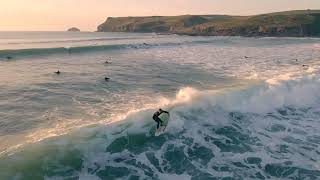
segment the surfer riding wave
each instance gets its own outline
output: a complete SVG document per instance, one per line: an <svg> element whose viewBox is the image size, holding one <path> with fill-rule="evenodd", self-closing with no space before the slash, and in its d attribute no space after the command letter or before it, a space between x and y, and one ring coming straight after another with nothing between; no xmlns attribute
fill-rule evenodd
<svg viewBox="0 0 320 180"><path fill-rule="evenodd" d="M154 113L153 118L155 122L156 120L157 124L157 128L158 130L161 124L162 127L163 121L158 117L163 113L167 113L169 116L169 112L165 111L161 109L160 109Z"/></svg>

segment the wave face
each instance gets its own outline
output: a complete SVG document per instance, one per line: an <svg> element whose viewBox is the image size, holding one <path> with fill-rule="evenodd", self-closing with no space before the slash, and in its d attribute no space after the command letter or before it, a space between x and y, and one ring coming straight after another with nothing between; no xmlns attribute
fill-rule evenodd
<svg viewBox="0 0 320 180"><path fill-rule="evenodd" d="M48 56L46 55L61 54L69 54L73 53L86 52L113 49L119 49L129 47L127 48L131 47L127 45L101 45L99 46L91 46L71 47L66 47L46 48L33 48L29 49L9 50L1 50L0 53L0 58L7 60L13 59L14 57L35 56L39 56L43 55Z"/></svg>
<svg viewBox="0 0 320 180"><path fill-rule="evenodd" d="M8 180L50 179L88 179L93 180L128 179L157 179L161 180L174 179L236 179L320 179L320 143L319 122L320 108L320 55L318 39L263 38L259 39L235 37L201 37L159 36L150 34L130 37L120 34L121 40L101 40L98 45L91 46L87 41L71 46L60 46L66 42L42 43L30 43L26 49L16 48L5 50L17 53L10 60L5 58L0 61L0 179ZM154 136L156 123L152 120L152 114L160 107L170 111L171 117L166 133L158 137ZM61 75L54 74L55 70L61 70ZM110 77L110 81L104 81L106 76ZM64 52L71 48L71 53ZM105 63L106 59L112 63Z"/></svg>

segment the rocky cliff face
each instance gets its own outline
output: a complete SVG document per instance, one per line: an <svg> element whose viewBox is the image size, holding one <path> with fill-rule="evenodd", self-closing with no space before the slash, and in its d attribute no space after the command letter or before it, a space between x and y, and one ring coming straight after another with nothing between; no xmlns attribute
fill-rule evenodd
<svg viewBox="0 0 320 180"><path fill-rule="evenodd" d="M167 17L154 16L152 17L125 17L115 18L109 17L106 22L98 26L98 31L101 32L157 32L172 32L181 29L208 22L207 19L200 16L187 16Z"/></svg>
<svg viewBox="0 0 320 180"><path fill-rule="evenodd" d="M198 16L192 15L164 17L165 16L142 17L131 17L109 18L97 28L99 32L146 32L167 33L171 33L191 35L201 35L224 36L288 36L292 37L315 36L320 36L320 11L316 10L307 10L305 11L293 11L276 13L253 16L247 16L243 17L239 16L230 16L210 15Z"/></svg>

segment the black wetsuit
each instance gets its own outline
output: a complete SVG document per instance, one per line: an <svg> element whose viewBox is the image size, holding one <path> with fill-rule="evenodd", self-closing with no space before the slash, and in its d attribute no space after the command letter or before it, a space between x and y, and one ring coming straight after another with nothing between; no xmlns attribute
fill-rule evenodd
<svg viewBox="0 0 320 180"><path fill-rule="evenodd" d="M161 123L161 126L163 122L159 117L162 113L166 113L169 114L169 112L161 110L160 110L156 112L155 112L153 116L153 118L157 123L157 130L159 127Z"/></svg>

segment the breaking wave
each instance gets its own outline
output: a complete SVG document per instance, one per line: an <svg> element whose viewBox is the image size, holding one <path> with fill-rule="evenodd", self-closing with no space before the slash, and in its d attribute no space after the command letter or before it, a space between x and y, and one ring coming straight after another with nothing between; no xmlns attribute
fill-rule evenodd
<svg viewBox="0 0 320 180"><path fill-rule="evenodd" d="M37 179L41 178L54 179L218 179L320 179L320 153L319 149L320 143L319 122L320 108L320 75L312 74L289 80L280 80L276 83L269 83L262 81L239 87L202 91L189 87L181 89L174 99L163 99L160 104L171 111L171 120L165 134L159 137L154 137L155 125L151 118L154 109L142 109L128 114L120 121L106 125L100 124L82 128L66 135L50 138L34 144L28 145L10 156L2 157L0 164L0 179Z"/></svg>

